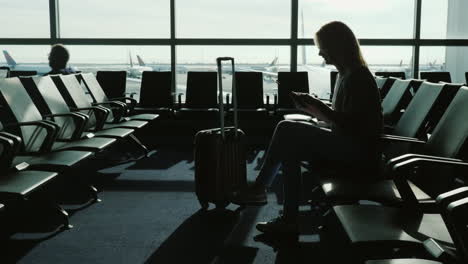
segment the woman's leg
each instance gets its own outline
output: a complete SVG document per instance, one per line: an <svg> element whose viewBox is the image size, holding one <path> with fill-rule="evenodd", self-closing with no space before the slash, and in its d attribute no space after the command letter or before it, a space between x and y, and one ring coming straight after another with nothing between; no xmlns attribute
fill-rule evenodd
<svg viewBox="0 0 468 264"><path fill-rule="evenodd" d="M283 141L275 145L274 153L271 149L269 154L275 154L274 160L271 155L266 157L281 164L282 164L283 174L284 205L282 217L269 222L258 223L257 228L263 232L273 232L282 233L297 232L297 224L298 210L302 192L301 183L301 174L300 161L309 161L316 164L321 161L325 160L339 166L345 163L359 162L363 156L361 149L358 144L349 138L338 135L328 131L303 122L284 122L281 126L281 130L277 139ZM259 177L262 176L266 179L271 179L262 175L262 171ZM266 163L266 168L271 165Z"/></svg>

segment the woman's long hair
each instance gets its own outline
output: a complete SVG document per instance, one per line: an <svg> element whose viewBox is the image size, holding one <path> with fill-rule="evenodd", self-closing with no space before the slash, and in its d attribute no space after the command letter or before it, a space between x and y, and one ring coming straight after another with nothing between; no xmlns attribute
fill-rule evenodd
<svg viewBox="0 0 468 264"><path fill-rule="evenodd" d="M347 25L342 22L338 21L334 21L328 23L324 25L316 32L315 37L315 41L316 45L323 49L327 50L331 57L338 58L336 57L342 58L344 64L351 66L354 65L359 65L366 66L367 64L362 55L359 43L357 39L352 31Z"/></svg>

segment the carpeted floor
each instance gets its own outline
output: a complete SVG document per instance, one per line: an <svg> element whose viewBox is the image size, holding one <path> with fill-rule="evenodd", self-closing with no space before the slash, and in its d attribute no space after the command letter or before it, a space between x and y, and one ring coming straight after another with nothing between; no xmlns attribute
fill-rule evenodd
<svg viewBox="0 0 468 264"><path fill-rule="evenodd" d="M299 244L288 241L259 242L254 240L264 239L254 227L257 221L269 219L277 215L282 206L277 202L282 199L278 181L269 196L269 205L262 207L252 207L241 210L232 204L225 211L213 210L202 212L194 193L194 178L192 150L188 148L170 149L158 149L150 158L99 171L95 177L102 177L101 203L94 204L74 212L70 219L75 228L54 235L22 233L15 234L7 241L0 255L0 263L97 263L274 263L331 263L336 254L320 240L319 236L312 227L316 218L306 210L301 217L301 235ZM250 179L255 178L264 151L250 151L248 157L248 174Z"/></svg>

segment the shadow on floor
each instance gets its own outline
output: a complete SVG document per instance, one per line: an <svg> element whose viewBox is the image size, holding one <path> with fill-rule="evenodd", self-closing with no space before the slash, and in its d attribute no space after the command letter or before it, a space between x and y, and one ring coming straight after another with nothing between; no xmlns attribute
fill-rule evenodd
<svg viewBox="0 0 468 264"><path fill-rule="evenodd" d="M212 263L222 252L225 239L229 236L239 219L239 212L230 210L218 210L214 209L207 211L199 211L183 222L161 245L147 260L146 263L207 263Z"/></svg>

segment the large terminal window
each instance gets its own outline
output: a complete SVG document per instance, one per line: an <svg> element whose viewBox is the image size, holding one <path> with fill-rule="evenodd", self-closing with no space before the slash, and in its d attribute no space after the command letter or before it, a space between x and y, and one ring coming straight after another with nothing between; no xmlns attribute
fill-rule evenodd
<svg viewBox="0 0 468 264"><path fill-rule="evenodd" d="M291 1L247 0L228 1L210 0L201 0L197 1L189 0L176 0L176 30L178 38L290 38L290 28Z"/></svg>
<svg viewBox="0 0 468 264"><path fill-rule="evenodd" d="M323 25L331 21L337 20L342 21L349 25L358 38L412 38L413 34L414 14L414 0L398 0L386 1L364 0L343 1L339 0L299 0L298 38L313 38L316 31Z"/></svg>
<svg viewBox="0 0 468 264"><path fill-rule="evenodd" d="M216 57L225 56L235 57L236 62L236 71L258 71L262 72L263 78L263 88L265 94L274 94L277 90L276 76L278 71L290 71L290 51L289 47L281 46L180 46L177 50L177 64L179 68L177 70L177 93L184 93L186 88L187 75L187 71L216 71ZM231 86L232 76L229 72L224 80L225 84L223 88L226 93L231 93Z"/></svg>
<svg viewBox="0 0 468 264"><path fill-rule="evenodd" d="M0 38L50 38L49 11L49 0L36 0L32 1L26 0L19 0L15 1L7 0L0 0L1 14L0 16L1 28Z"/></svg>
<svg viewBox="0 0 468 264"><path fill-rule="evenodd" d="M446 71L450 72L452 82L459 83L464 83L468 82L465 78L465 72L468 72L468 47L448 46L449 47L441 46L437 46L433 47L421 47L419 68L420 72L427 71Z"/></svg>
<svg viewBox="0 0 468 264"><path fill-rule="evenodd" d="M78 1L74 0L60 0L59 4L60 12L60 29L61 37L66 38L166 38L170 37L170 0L139 0L135 1L121 0L82 0Z"/></svg>
<svg viewBox="0 0 468 264"><path fill-rule="evenodd" d="M136 93L132 96L139 101L141 81L141 75L143 71L149 71L153 70L160 71L170 71L170 48L167 46L104 46L70 45L68 47L71 55L69 65L83 72L89 72L96 73L98 70L127 71L127 82L126 93Z"/></svg>

